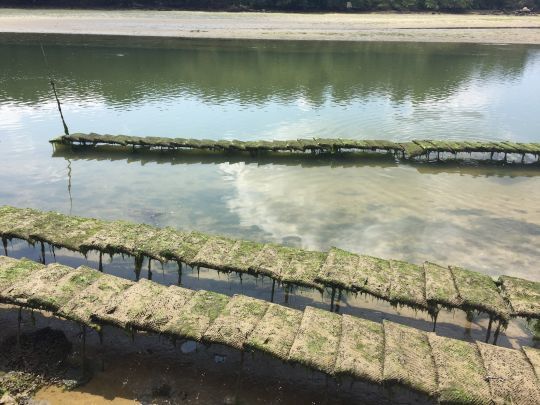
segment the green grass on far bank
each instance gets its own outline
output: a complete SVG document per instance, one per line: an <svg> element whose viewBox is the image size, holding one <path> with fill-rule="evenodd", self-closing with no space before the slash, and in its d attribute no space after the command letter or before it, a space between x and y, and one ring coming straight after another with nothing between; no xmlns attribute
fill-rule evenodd
<svg viewBox="0 0 540 405"><path fill-rule="evenodd" d="M355 11L386 11L390 10L407 11L450 11L459 12L469 10L515 10L527 7L532 10L540 10L540 0L349 0L213 0L0 0L0 6L31 7L58 7L81 8L167 8L201 10L252 10L331 11L351 9Z"/></svg>

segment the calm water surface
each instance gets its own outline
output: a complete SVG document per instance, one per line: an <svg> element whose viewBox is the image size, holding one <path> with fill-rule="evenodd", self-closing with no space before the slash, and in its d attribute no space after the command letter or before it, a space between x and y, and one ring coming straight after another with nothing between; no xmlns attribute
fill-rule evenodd
<svg viewBox="0 0 540 405"><path fill-rule="evenodd" d="M68 153L55 155L47 141L63 131L48 84L47 71L36 38L0 36L0 203L110 219L124 219L156 225L198 230L322 250L335 246L360 253L421 263L426 260L463 266L495 276L505 273L540 281L540 171L536 168L471 164L413 165L375 158L362 162L318 160L263 162L230 161L226 158L188 158L160 153L116 154ZM338 137L405 140L416 138L502 140L540 142L540 47L455 44L323 43L94 39L42 37L70 131L222 139L287 139L299 137ZM391 318L429 330L428 318L363 298L343 297L343 311L376 319ZM268 283L254 280L241 284L205 271L186 275L183 281L189 287L250 294L268 299ZM487 322L482 316L472 322L450 313L442 317L442 335L481 339ZM512 322L503 345L532 344L525 322ZM327 305L319 295L301 290L288 300L291 306ZM108 266L117 274L132 277L130 267L117 258ZM174 269L167 269L154 280L171 284L177 282ZM21 254L38 255L22 246L13 245ZM66 254L65 262L76 264L84 260ZM275 300L282 303L285 298L281 291Z"/></svg>

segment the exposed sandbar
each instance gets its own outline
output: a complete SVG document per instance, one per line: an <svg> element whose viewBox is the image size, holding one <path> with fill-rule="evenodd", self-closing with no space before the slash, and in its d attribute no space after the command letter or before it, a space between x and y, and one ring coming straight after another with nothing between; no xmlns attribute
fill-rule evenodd
<svg viewBox="0 0 540 405"><path fill-rule="evenodd" d="M320 13L315 14L250 12L246 13L132 10L64 10L0 9L0 32L23 33L147 36L190 38L255 39L290 40L386 41L447 42L525 44L540 44L540 15L525 16L484 14L473 13L469 14L391 13L369 13L365 14L347 13Z"/></svg>

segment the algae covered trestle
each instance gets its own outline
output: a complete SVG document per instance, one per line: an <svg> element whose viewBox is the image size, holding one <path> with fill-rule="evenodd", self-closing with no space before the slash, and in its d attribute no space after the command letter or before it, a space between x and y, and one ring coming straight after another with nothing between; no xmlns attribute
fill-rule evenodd
<svg viewBox="0 0 540 405"><path fill-rule="evenodd" d="M429 161L434 153L436 161L449 155L456 159L461 155L467 154L469 159L492 160L497 156L496 160L508 161L508 156L519 156L518 162L524 163L538 162L540 154L540 143L493 142L465 141L415 140L409 142L396 142L384 140L364 140L328 138L324 139L319 138L309 139L263 141L215 140L206 140L158 137L144 137L117 135L79 134L72 134L55 138L50 141L54 146L65 145L81 145L85 146L108 145L115 145L136 148L155 148L171 150L219 151L229 153L246 152L253 156L263 153L278 152L324 154L339 155L343 153L382 152L401 158L409 160L421 159Z"/></svg>
<svg viewBox="0 0 540 405"><path fill-rule="evenodd" d="M428 262L421 265L351 253L334 247L328 252L318 252L271 244L265 244L207 234L195 231L185 232L167 228L161 229L141 224L134 224L123 221L102 221L90 218L67 216L57 213L7 207L0 207L0 231L6 255L8 251L8 240L16 237L32 243L44 243L84 253L94 250L100 251L100 267L103 254L127 254L134 257L136 278L139 278L142 260L145 256L162 262L170 260L178 262L180 272L184 263L191 266L212 268L220 271L252 274L266 276L287 285L300 285L322 290L326 287L331 288L334 295L336 289L357 293L368 294L396 305L408 306L429 312L436 319L440 308L460 309L468 312L475 311L489 313L490 321L487 340L490 334L493 319L499 322L496 339L501 325L507 323L509 318L517 316L540 319L540 283L512 277L503 276L496 282L488 276L455 266L443 266Z"/></svg>
<svg viewBox="0 0 540 405"><path fill-rule="evenodd" d="M532 404L540 398L540 384L536 377L540 367L540 350L526 347L518 351L480 343L469 343L442 337L389 322L380 324L346 315L340 315L307 306L304 312L240 295L231 297L202 290L197 292L176 286L167 287L144 280L135 283L88 268L75 269L58 264L44 265L24 259L18 260L0 255L0 302L22 307L51 312L55 315L100 330L100 325L109 324L123 329L161 334L172 338L187 339L225 345L243 351L261 351L288 362L298 363L332 376L350 376L354 379L374 384L399 385L446 403L466 404L511 401L515 403Z"/></svg>

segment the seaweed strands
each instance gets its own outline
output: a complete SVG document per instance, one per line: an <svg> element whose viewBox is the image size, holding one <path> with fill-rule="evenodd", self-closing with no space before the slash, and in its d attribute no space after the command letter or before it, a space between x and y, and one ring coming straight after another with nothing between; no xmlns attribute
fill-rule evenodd
<svg viewBox="0 0 540 405"><path fill-rule="evenodd" d="M436 153L437 161L441 159L441 155L449 154L457 158L459 153L468 153L470 158L485 160L488 153L488 159L493 160L495 154L503 154L505 162L509 155L515 155L520 157L519 162L524 164L526 154L532 156L531 162L538 161L540 154L540 143L518 143L505 141L499 142L459 141L415 140L409 142L399 143L386 140L367 140L314 138L310 139L261 141L217 140L200 140L179 138L145 137L118 135L101 135L93 133L87 134L75 133L77 134L65 135L49 140L54 145L77 145L88 146L105 145L130 147L134 150L138 148L157 148L161 149L214 151L229 153L247 153L253 156L266 153L295 153L328 154L378 152L388 153L407 160L430 159L432 153ZM482 153L482 157L472 157L472 153Z"/></svg>
<svg viewBox="0 0 540 405"><path fill-rule="evenodd" d="M309 307L300 311L241 295L227 296L203 290L196 291L174 286L167 287L147 280L132 282L91 269L75 269L54 264L47 266L24 259L19 260L0 256L0 301L24 308L45 310L56 316L79 323L85 339L87 327L99 331L103 324L113 325L133 333L142 332L167 336L173 339L185 339L223 345L245 352L259 351L289 363L297 363L335 378L346 376L354 380L380 386L398 386L418 393L444 404L484 404L499 403L536 404L540 402L540 383L535 374L540 366L540 351L531 347L520 350L500 348L480 343L470 343L439 336L387 321L379 323Z"/></svg>
<svg viewBox="0 0 540 405"><path fill-rule="evenodd" d="M497 337L501 327L506 326L512 314L509 305L509 301L504 299L494 280L490 276L453 266L444 267L425 261L424 266L426 281L426 298L432 309L435 320L440 307L451 309L459 308L468 313L475 311L487 313L489 317L489 324L486 336L486 343L491 335L491 328L494 320L498 321L496 335ZM528 293L533 295L532 290Z"/></svg>
<svg viewBox="0 0 540 405"><path fill-rule="evenodd" d="M134 256L137 280L145 257L162 262L171 261L196 267L202 266L222 271L268 276L288 289L293 286L304 286L322 291L331 287L333 300L344 291L368 294L397 306L401 305L428 312L433 318L435 327L438 313L441 308L460 309L469 313L475 311L489 314L490 322L486 340L490 340L492 321L497 321L496 337L511 317L519 316L540 319L540 283L514 278L502 277L497 284L490 276L453 266L442 266L427 262L421 266L405 262L355 254L334 247L328 252L319 252L277 245L238 240L194 231L188 232L178 231L171 228L160 228L123 221L107 221L5 206L0 208L0 236L4 239L19 238L33 243L44 242L84 253L93 250L103 253L114 254L119 253Z"/></svg>
<svg viewBox="0 0 540 405"><path fill-rule="evenodd" d="M537 161L540 154L540 144L536 143L521 143L504 141L500 142L472 141L449 141L427 140L413 140L411 143L401 143L408 158L412 159L424 156L429 160L432 153L436 153L437 161L440 160L441 154L450 154L457 158L459 153L465 153L470 155L476 153L488 154L490 160L493 160L495 154L503 154L505 162L509 155L516 155L521 157L520 162L525 163L525 154L531 154Z"/></svg>

